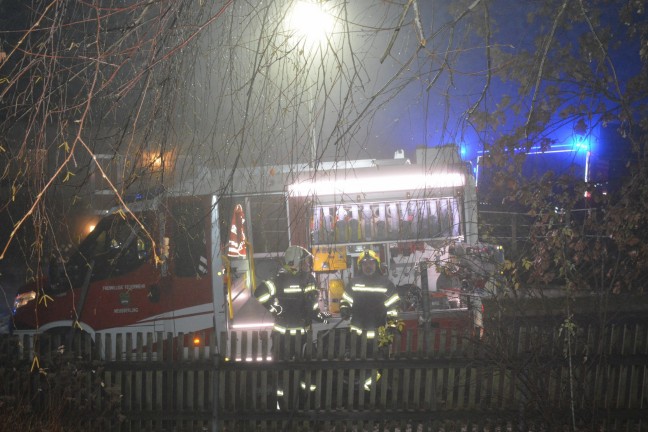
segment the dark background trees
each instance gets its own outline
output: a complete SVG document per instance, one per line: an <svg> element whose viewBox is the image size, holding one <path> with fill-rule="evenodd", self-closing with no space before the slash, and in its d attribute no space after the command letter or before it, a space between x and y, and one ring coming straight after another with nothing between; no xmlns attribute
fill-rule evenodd
<svg viewBox="0 0 648 432"><path fill-rule="evenodd" d="M641 228L645 223L644 193L646 125L646 19L642 2L602 2L551 2L539 4L526 18L529 28L542 28L529 49L509 53L504 52L497 56L506 67L494 67L494 75L516 84L517 94L504 97L497 109L484 113L484 128L497 133L498 124L508 122L513 126L488 144L493 165L508 164L499 171L500 197L504 200L503 208L517 205L526 214L531 225L528 238L517 265L511 267L512 286L558 284L579 291L643 293L645 244ZM554 132L566 125L585 140L595 138L599 147L591 152L605 153L606 175L597 179L592 165L589 181L573 172L548 169L532 177L524 177L522 165L532 157L524 154L536 146L548 154L559 145ZM520 149L520 153L511 158L514 149Z"/></svg>

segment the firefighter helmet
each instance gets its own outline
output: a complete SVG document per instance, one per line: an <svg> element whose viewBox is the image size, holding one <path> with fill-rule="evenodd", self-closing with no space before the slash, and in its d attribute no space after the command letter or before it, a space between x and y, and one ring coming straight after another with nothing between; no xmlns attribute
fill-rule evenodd
<svg viewBox="0 0 648 432"><path fill-rule="evenodd" d="M357 260L357 265L360 266L363 261L365 261L372 260L376 262L378 268L379 266L380 268L380 260L379 256L375 251L371 250L364 250L359 256Z"/></svg>
<svg viewBox="0 0 648 432"><path fill-rule="evenodd" d="M302 247L298 246L289 246L284 255L285 265L295 271L299 271L301 267L302 262L306 261L306 260L310 263L312 260L312 254L308 251Z"/></svg>

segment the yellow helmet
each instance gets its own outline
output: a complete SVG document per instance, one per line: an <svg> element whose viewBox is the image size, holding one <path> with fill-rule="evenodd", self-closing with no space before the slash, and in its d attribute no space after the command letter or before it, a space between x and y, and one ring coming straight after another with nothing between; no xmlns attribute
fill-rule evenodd
<svg viewBox="0 0 648 432"><path fill-rule="evenodd" d="M377 265L380 266L380 260L379 256L375 251L371 250L364 250L359 256L357 260L357 265L360 266L362 261L368 260L372 260L376 261Z"/></svg>

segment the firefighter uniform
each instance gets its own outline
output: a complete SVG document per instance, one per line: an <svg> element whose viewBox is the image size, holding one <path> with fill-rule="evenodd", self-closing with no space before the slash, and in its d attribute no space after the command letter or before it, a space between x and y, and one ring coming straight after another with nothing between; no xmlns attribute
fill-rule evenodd
<svg viewBox="0 0 648 432"><path fill-rule="evenodd" d="M386 331L389 319L397 319L399 303L399 296L393 284L387 277L383 276L380 270L380 260L378 254L371 250L366 250L361 253L357 261L359 275L351 279L349 286L343 295L340 304L340 312L343 319L350 319L350 330L360 335L366 335L366 339L375 339L381 327ZM381 375L379 371L374 370L371 377L367 379L362 383L365 390L369 391L374 380L379 380Z"/></svg>
<svg viewBox="0 0 648 432"><path fill-rule="evenodd" d="M329 315L321 312L318 301L319 297L315 279L311 272L312 266L312 255L303 248L293 246L289 248L284 255L285 265L274 278L263 282L256 287L255 296L274 316L274 331L281 334L294 336L305 333L310 330L313 321L326 322ZM299 381L300 389L310 392L315 391L316 387L312 384L308 384L302 376ZM281 409L281 404L285 403L283 386L277 383L278 408ZM273 345L273 353L280 357L286 353L281 351L280 346Z"/></svg>
<svg viewBox="0 0 648 432"><path fill-rule="evenodd" d="M283 334L288 333L292 334L305 333L310 327L313 320L321 320L322 316L318 302L319 294L312 274L300 271L294 273L283 267L273 279L265 281L258 285L255 291L255 297L274 315L274 330Z"/></svg>
<svg viewBox="0 0 648 432"><path fill-rule="evenodd" d="M358 260L359 275L351 279L348 287L345 291L340 302L340 312L343 318L350 319L350 329L360 335L365 334L368 339L372 339L376 337L380 327L386 326L388 319L397 317L400 299L393 283L379 271L380 261L378 255L372 250L362 252Z"/></svg>

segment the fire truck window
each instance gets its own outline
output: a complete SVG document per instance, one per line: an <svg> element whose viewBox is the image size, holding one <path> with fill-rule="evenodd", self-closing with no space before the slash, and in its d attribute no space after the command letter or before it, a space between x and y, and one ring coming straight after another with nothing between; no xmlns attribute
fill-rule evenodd
<svg viewBox="0 0 648 432"><path fill-rule="evenodd" d="M76 287L81 286L86 277L88 269L92 266L91 280L94 281L120 275L132 271L141 265L150 256L151 243L147 236L142 232L140 226L134 220L115 215L111 215L101 220L95 229L81 244L65 265L64 279L69 281L69 285ZM139 217L146 227L148 218L144 215Z"/></svg>
<svg viewBox="0 0 648 432"><path fill-rule="evenodd" d="M138 231L131 231L131 235L135 237L129 240L123 245L115 259L112 262L112 276L115 276L127 273L134 270L147 260L151 247L147 236Z"/></svg>
<svg viewBox="0 0 648 432"><path fill-rule="evenodd" d="M171 240L171 247L174 263L174 272L177 277L198 277L207 274L207 259L205 229L205 220L206 210L197 205L177 205L172 209L172 213L174 220L174 227Z"/></svg>
<svg viewBox="0 0 648 432"><path fill-rule="evenodd" d="M116 216L106 230L98 236L95 251L95 264L93 274L93 280L122 275L134 270L142 264L148 257L147 251L150 250L150 241L137 222L130 218L126 219ZM146 216L140 216L140 220L148 227Z"/></svg>

